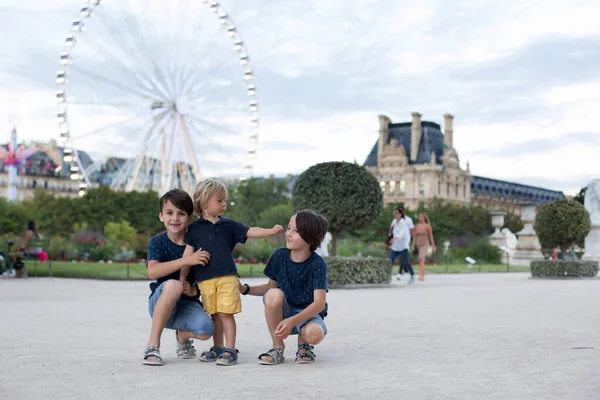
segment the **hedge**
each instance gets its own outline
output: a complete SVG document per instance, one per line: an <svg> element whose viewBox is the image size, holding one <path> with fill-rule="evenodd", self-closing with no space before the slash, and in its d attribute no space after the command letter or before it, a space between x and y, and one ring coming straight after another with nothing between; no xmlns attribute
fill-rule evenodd
<svg viewBox="0 0 600 400"><path fill-rule="evenodd" d="M389 284L391 280L392 266L389 260L385 258L373 257L327 257L328 271L328 281L330 285L372 284Z"/></svg>
<svg viewBox="0 0 600 400"><path fill-rule="evenodd" d="M584 261L578 260L572 261L550 260L543 260L539 261L532 261L530 264L532 277L536 278L563 278L586 277L593 277L597 275L598 271L598 262L588 260Z"/></svg>

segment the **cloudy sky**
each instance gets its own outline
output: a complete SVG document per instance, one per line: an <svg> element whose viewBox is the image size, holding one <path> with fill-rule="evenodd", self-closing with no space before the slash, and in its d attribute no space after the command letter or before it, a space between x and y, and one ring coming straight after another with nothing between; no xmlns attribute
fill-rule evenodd
<svg viewBox="0 0 600 400"><path fill-rule="evenodd" d="M593 178L600 178L600 127L598 119L600 103L600 3L590 0L278 0L221 0L247 43L255 72L261 108L260 147L254 173L298 173L318 161L343 160L363 162L377 138L379 113L387 115L393 122L409 121L411 112L419 111L425 120L441 123L445 112L455 115L454 142L463 166L469 161L472 174L547 187L573 194ZM0 110L0 128L8 139L10 112L20 115L19 131L22 138L47 140L58 137L54 96L57 59L70 24L81 5L81 0L0 0ZM81 139L76 145L96 156L134 151L139 138L122 139L107 137L101 146L92 139ZM94 121L103 118L102 111L95 110Z"/></svg>

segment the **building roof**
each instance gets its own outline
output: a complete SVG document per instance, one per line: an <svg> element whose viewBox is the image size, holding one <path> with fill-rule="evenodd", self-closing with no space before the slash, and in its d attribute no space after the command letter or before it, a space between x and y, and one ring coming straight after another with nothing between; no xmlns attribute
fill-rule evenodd
<svg viewBox="0 0 600 400"><path fill-rule="evenodd" d="M444 148L444 137L439 124L428 121L422 121L422 135L419 146L417 158L416 162L411 161L411 122L399 123L389 123L389 134L386 144L390 143L392 139L396 139L398 144L404 146L409 162L409 164L423 164L431 162L431 152L435 153L437 164L442 164L442 160ZM378 138L363 165L371 167L377 166L378 150Z"/></svg>
<svg viewBox="0 0 600 400"><path fill-rule="evenodd" d="M528 202L542 204L551 201L565 198L563 192L532 186L489 178L477 176L471 176L471 192L476 195L481 194L481 195L496 196L507 198L511 198L521 203Z"/></svg>

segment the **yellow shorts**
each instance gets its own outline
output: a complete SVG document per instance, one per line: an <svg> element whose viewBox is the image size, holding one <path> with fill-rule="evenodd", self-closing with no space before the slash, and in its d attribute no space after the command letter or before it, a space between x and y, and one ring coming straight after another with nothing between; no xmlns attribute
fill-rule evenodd
<svg viewBox="0 0 600 400"><path fill-rule="evenodd" d="M239 279L237 275L229 275L215 278L197 283L201 294L204 310L211 315L218 313L231 314L236 314L242 312L241 302L241 298L239 290Z"/></svg>

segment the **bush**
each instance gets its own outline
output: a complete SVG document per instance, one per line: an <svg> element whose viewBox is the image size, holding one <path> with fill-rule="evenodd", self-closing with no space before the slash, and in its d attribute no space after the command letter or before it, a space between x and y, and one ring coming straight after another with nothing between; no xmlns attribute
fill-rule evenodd
<svg viewBox="0 0 600 400"><path fill-rule="evenodd" d="M598 271L598 261L572 261L550 260L544 260L542 261L532 261L530 265L532 277L537 278L562 278L585 277L593 277L597 275Z"/></svg>
<svg viewBox="0 0 600 400"><path fill-rule="evenodd" d="M382 258L346 257L327 257L326 259L328 266L328 281L330 285L368 284L389 284L391 280L392 266L388 259Z"/></svg>
<svg viewBox="0 0 600 400"><path fill-rule="evenodd" d="M292 189L292 202L294 210L311 209L324 215L329 223L329 229L332 235L331 254L336 256L337 246L337 238L341 232L361 229L369 224L375 218L381 214L383 206L383 195L377 179L365 168L356 164L345 162L327 162L314 165L299 175Z"/></svg>
<svg viewBox="0 0 600 400"><path fill-rule="evenodd" d="M266 263L277 248L279 248L285 245L280 238L274 237L270 238L254 239L249 240L244 244L238 244L233 251L233 256L239 262L260 263Z"/></svg>
<svg viewBox="0 0 600 400"><path fill-rule="evenodd" d="M471 257L479 263L494 264L498 264L502 263L502 253L499 248L488 243L487 240L479 240L465 244L464 247L451 247L449 250L449 259L451 263L457 262L462 264L467 256Z"/></svg>
<svg viewBox="0 0 600 400"><path fill-rule="evenodd" d="M534 228L539 238L542 248L549 249L556 248L560 248L563 254L571 247L576 244L583 248L583 242L591 227L591 223L589 214L582 204L577 201L569 199L551 201L543 205L538 212L535 219Z"/></svg>

